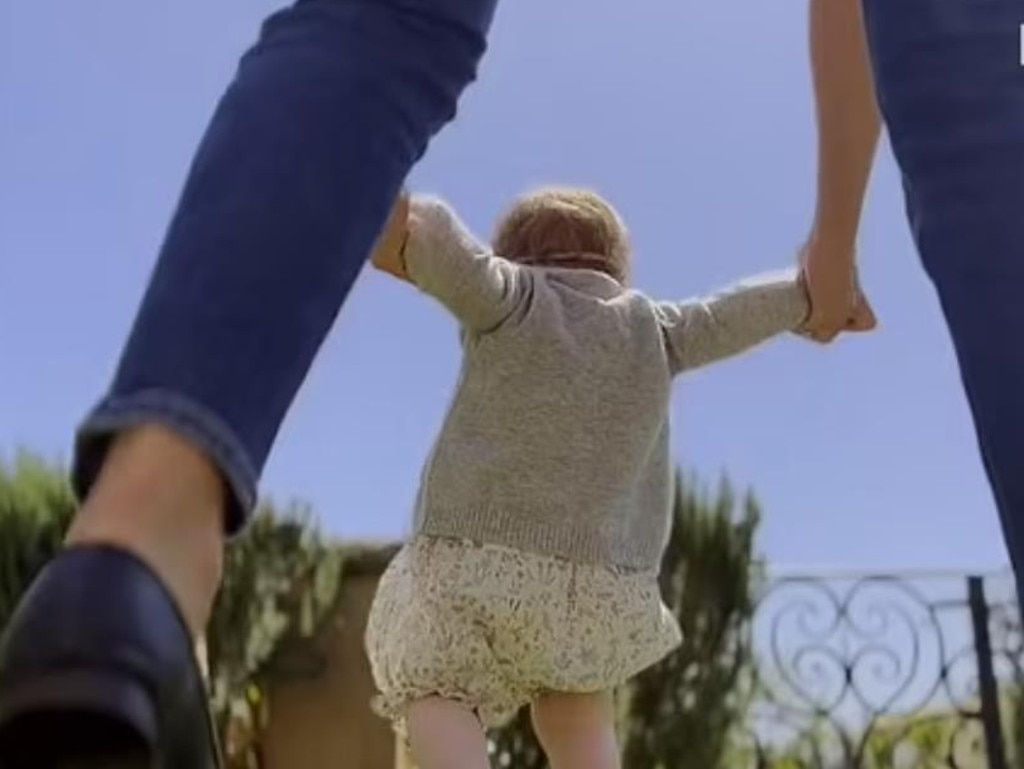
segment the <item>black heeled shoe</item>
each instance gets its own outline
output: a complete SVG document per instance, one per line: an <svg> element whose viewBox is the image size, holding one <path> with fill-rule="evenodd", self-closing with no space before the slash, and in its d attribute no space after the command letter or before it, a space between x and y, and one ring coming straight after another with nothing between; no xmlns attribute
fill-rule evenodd
<svg viewBox="0 0 1024 769"><path fill-rule="evenodd" d="M0 769L46 769L92 767L99 769L218 769L222 766L202 675L198 669L191 638L174 601L156 575L136 557L113 547L73 547L58 555L42 572L21 602L0 644Z"/></svg>

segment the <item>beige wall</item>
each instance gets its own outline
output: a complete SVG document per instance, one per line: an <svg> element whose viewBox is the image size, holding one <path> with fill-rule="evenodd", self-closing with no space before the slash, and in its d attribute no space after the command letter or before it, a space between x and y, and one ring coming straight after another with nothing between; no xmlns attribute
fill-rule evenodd
<svg viewBox="0 0 1024 769"><path fill-rule="evenodd" d="M324 656L325 666L320 675L306 677L282 676L270 689L270 726L263 742L265 769L394 769L396 762L394 735L389 725L371 712L368 704L373 692L372 681L363 649L363 636L367 614L380 572L378 564L371 568L364 568L343 577L337 619L315 646Z"/></svg>

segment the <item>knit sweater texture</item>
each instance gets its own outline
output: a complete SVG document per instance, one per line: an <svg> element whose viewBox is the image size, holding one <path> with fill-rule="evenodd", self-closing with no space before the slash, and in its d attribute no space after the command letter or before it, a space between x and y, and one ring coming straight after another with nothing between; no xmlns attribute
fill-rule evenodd
<svg viewBox="0 0 1024 769"><path fill-rule="evenodd" d="M796 269L748 280L709 296L681 301L657 301L625 287L603 273L586 269L528 266L507 261L476 240L447 205L434 197L415 197L404 259L409 280L444 305L462 327L463 359L454 397L424 470L414 515L414 533L474 540L586 563L641 570L657 569L670 530L673 475L669 441L669 409L673 380L681 373L742 352L803 323L810 308Z"/></svg>

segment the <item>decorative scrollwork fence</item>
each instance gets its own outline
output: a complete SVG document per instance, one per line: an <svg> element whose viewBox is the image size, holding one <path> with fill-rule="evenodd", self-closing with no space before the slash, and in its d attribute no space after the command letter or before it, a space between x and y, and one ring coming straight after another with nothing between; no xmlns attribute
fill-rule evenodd
<svg viewBox="0 0 1024 769"><path fill-rule="evenodd" d="M1010 576L921 575L917 576L788 577L769 581L753 621L754 672L750 682L750 705L744 765L765 769L1023 769L1024 753L1020 750L1023 688L1021 622Z"/></svg>

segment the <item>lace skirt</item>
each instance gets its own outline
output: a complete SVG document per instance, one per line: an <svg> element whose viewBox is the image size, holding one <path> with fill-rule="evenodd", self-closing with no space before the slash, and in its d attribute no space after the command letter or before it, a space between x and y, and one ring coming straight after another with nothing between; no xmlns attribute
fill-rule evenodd
<svg viewBox="0 0 1024 769"><path fill-rule="evenodd" d="M661 599L655 572L641 572L576 563L499 546L435 537L418 537L400 551L382 577L369 617L366 638L367 651L379 695L374 702L375 711L400 726L408 704L425 697L439 696L458 701L475 711L487 728L502 725L522 707L544 692L598 692L616 687L671 652L681 641L680 627Z"/></svg>

